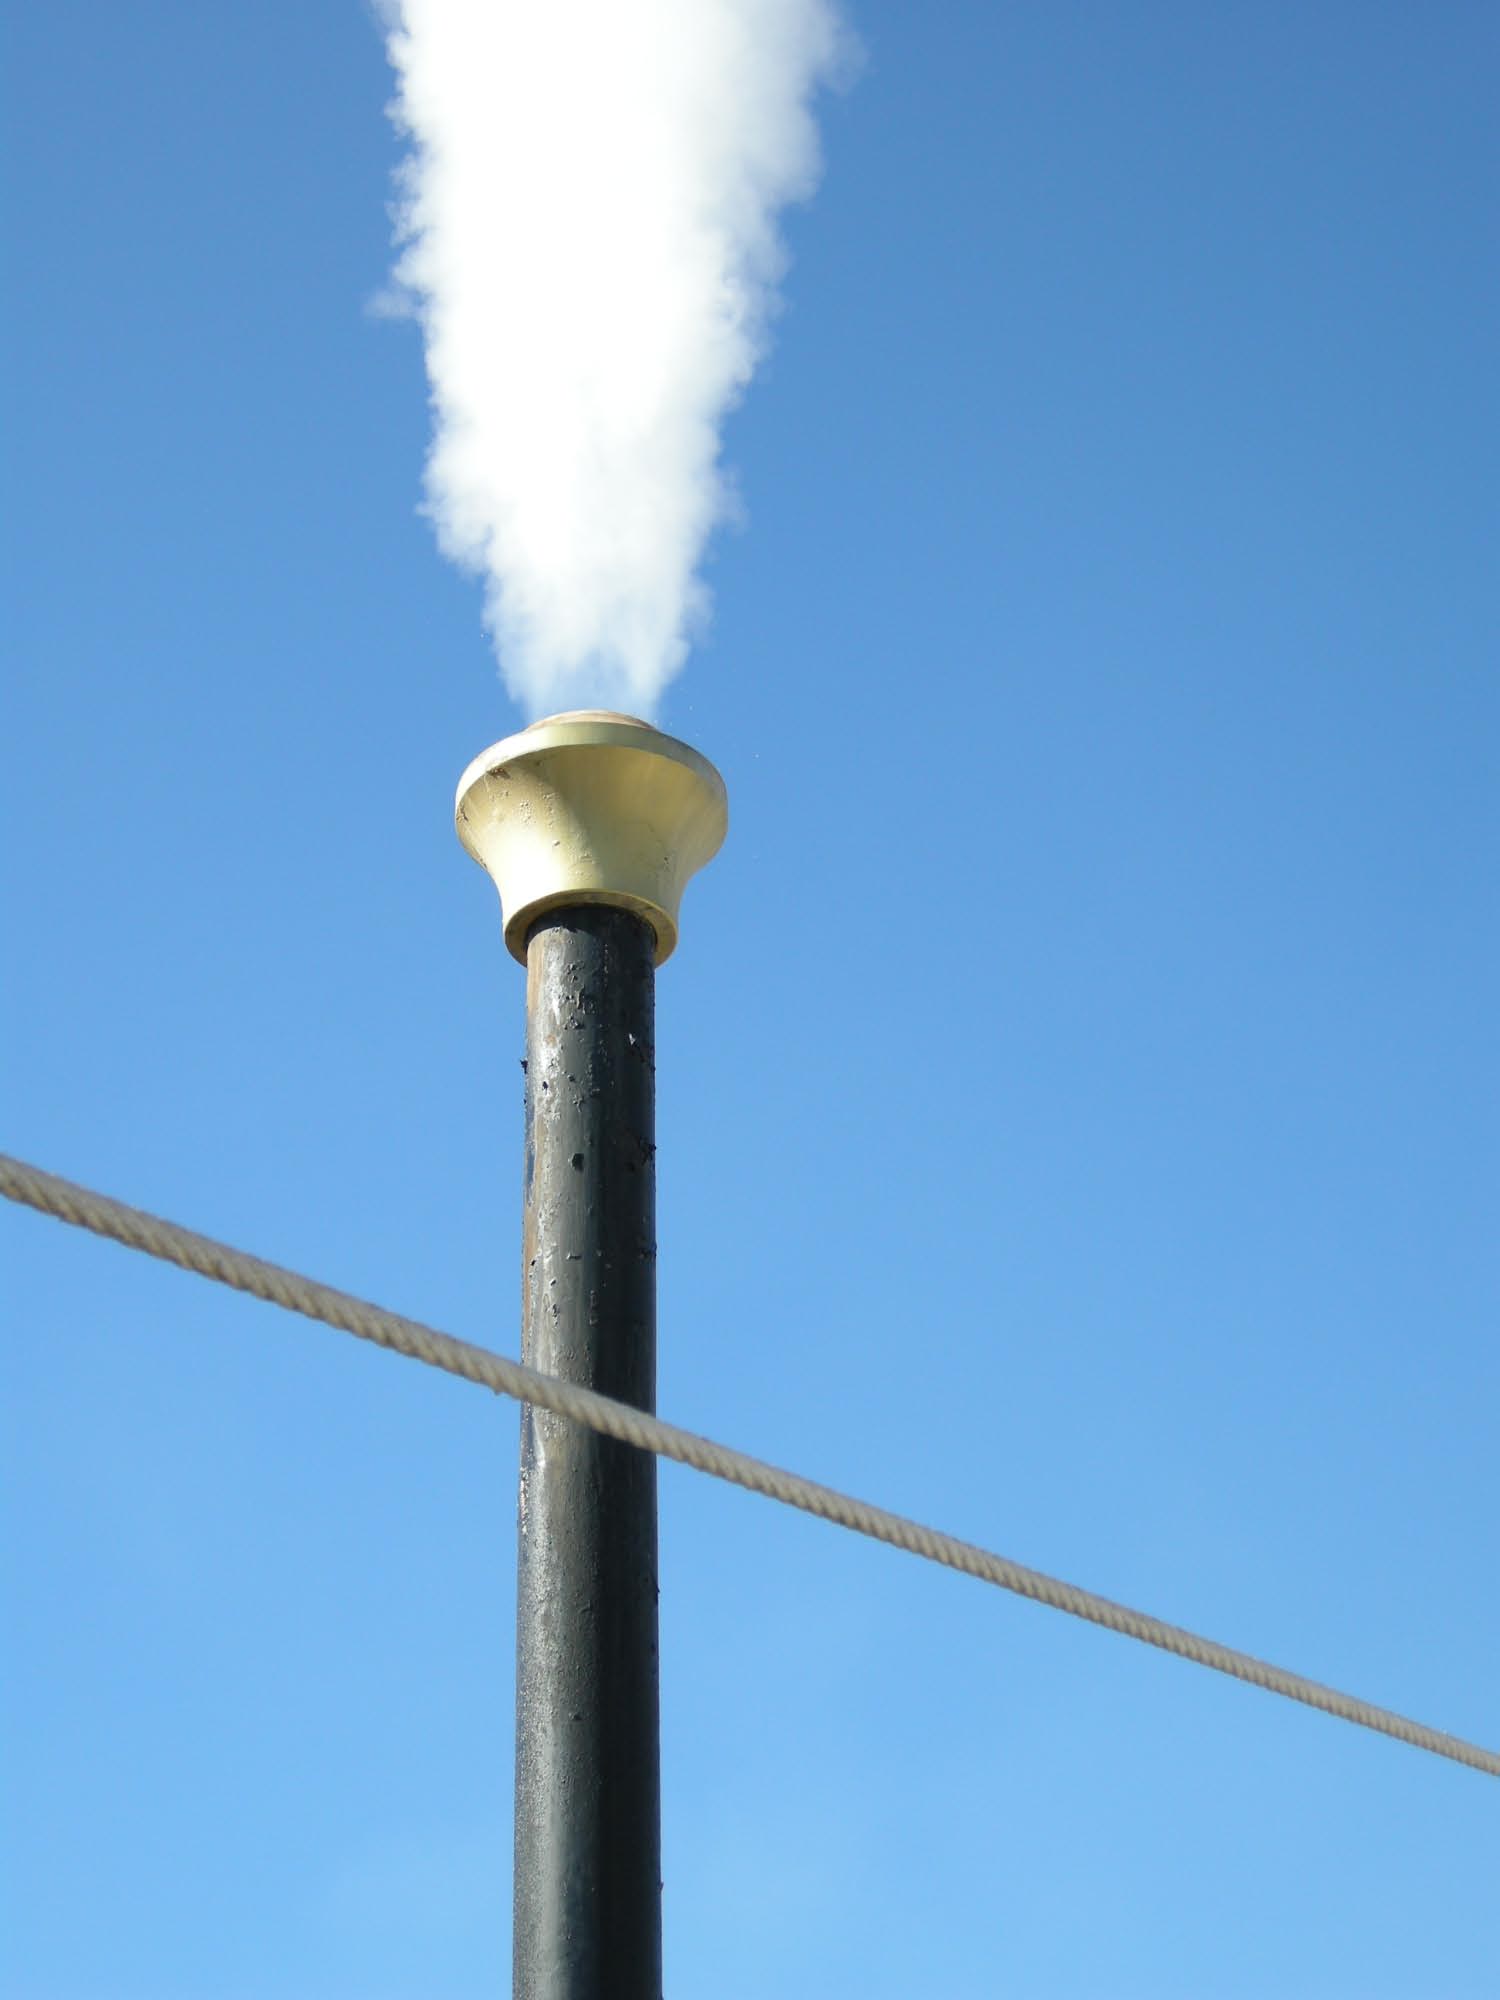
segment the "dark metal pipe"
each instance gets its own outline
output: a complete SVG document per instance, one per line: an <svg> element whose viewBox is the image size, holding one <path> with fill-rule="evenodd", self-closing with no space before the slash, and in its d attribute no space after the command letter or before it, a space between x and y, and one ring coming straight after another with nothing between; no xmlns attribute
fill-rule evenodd
<svg viewBox="0 0 1500 2000"><path fill-rule="evenodd" d="M522 1417L519 1535L514 1985L518 2000L661 2000L661 1961L656 1479L654 1458L527 1406ZM537 921L528 938L523 1354L529 1364L650 1410L655 1403L654 930L632 912L593 905L558 910Z"/></svg>

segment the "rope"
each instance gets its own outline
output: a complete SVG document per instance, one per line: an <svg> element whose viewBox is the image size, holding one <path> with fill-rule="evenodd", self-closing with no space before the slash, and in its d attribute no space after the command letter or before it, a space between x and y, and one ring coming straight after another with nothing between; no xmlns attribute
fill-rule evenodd
<svg viewBox="0 0 1500 2000"><path fill-rule="evenodd" d="M0 1195L49 1215L618 1439L874 1539L1422 1750L1500 1778L1500 1754L1331 1688L740 1452L576 1384L568 1383L0 1154Z"/></svg>

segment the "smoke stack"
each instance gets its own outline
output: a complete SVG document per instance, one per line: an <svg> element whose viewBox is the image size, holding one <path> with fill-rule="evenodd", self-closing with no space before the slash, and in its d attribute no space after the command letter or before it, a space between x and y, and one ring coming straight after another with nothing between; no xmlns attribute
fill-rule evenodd
<svg viewBox="0 0 1500 2000"><path fill-rule="evenodd" d="M718 772L692 748L632 718L600 710L552 716L493 746L469 766L458 786L457 832L500 890L507 947L528 968L522 1349L526 1363L652 1411L655 1395L654 973L675 947L684 884L718 851L727 826L726 792ZM522 1417L518 1579L514 1995L520 2000L660 2000L661 1966L656 1490L654 1458L525 1406Z"/></svg>

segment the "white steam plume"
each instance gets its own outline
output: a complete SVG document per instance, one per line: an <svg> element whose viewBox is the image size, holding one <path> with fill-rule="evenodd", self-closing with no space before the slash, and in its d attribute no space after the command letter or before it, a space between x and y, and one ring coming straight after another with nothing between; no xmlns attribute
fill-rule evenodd
<svg viewBox="0 0 1500 2000"><path fill-rule="evenodd" d="M706 596L694 573L707 536L729 505L717 429L755 369L783 261L775 226L780 206L812 191L819 159L808 99L843 47L832 0L394 0L388 47L399 85L393 115L412 143L398 178L398 291L423 323L435 426L426 476L427 503L444 552L485 579L487 619L509 688L533 712L592 701L650 711L705 614Z"/></svg>

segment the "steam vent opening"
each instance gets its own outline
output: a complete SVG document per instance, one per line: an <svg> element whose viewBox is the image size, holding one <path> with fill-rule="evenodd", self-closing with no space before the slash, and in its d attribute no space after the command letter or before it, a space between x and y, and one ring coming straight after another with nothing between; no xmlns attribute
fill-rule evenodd
<svg viewBox="0 0 1500 2000"><path fill-rule="evenodd" d="M469 853L490 875L500 894L507 948L524 964L527 933L542 914L571 905L604 905L632 910L650 924L656 940L656 964L665 962L677 945L682 892L688 880L716 854L727 832L727 794L720 773L698 751L639 719L613 711L590 709L548 716L490 747L470 764L459 781L456 803L457 834Z"/></svg>

